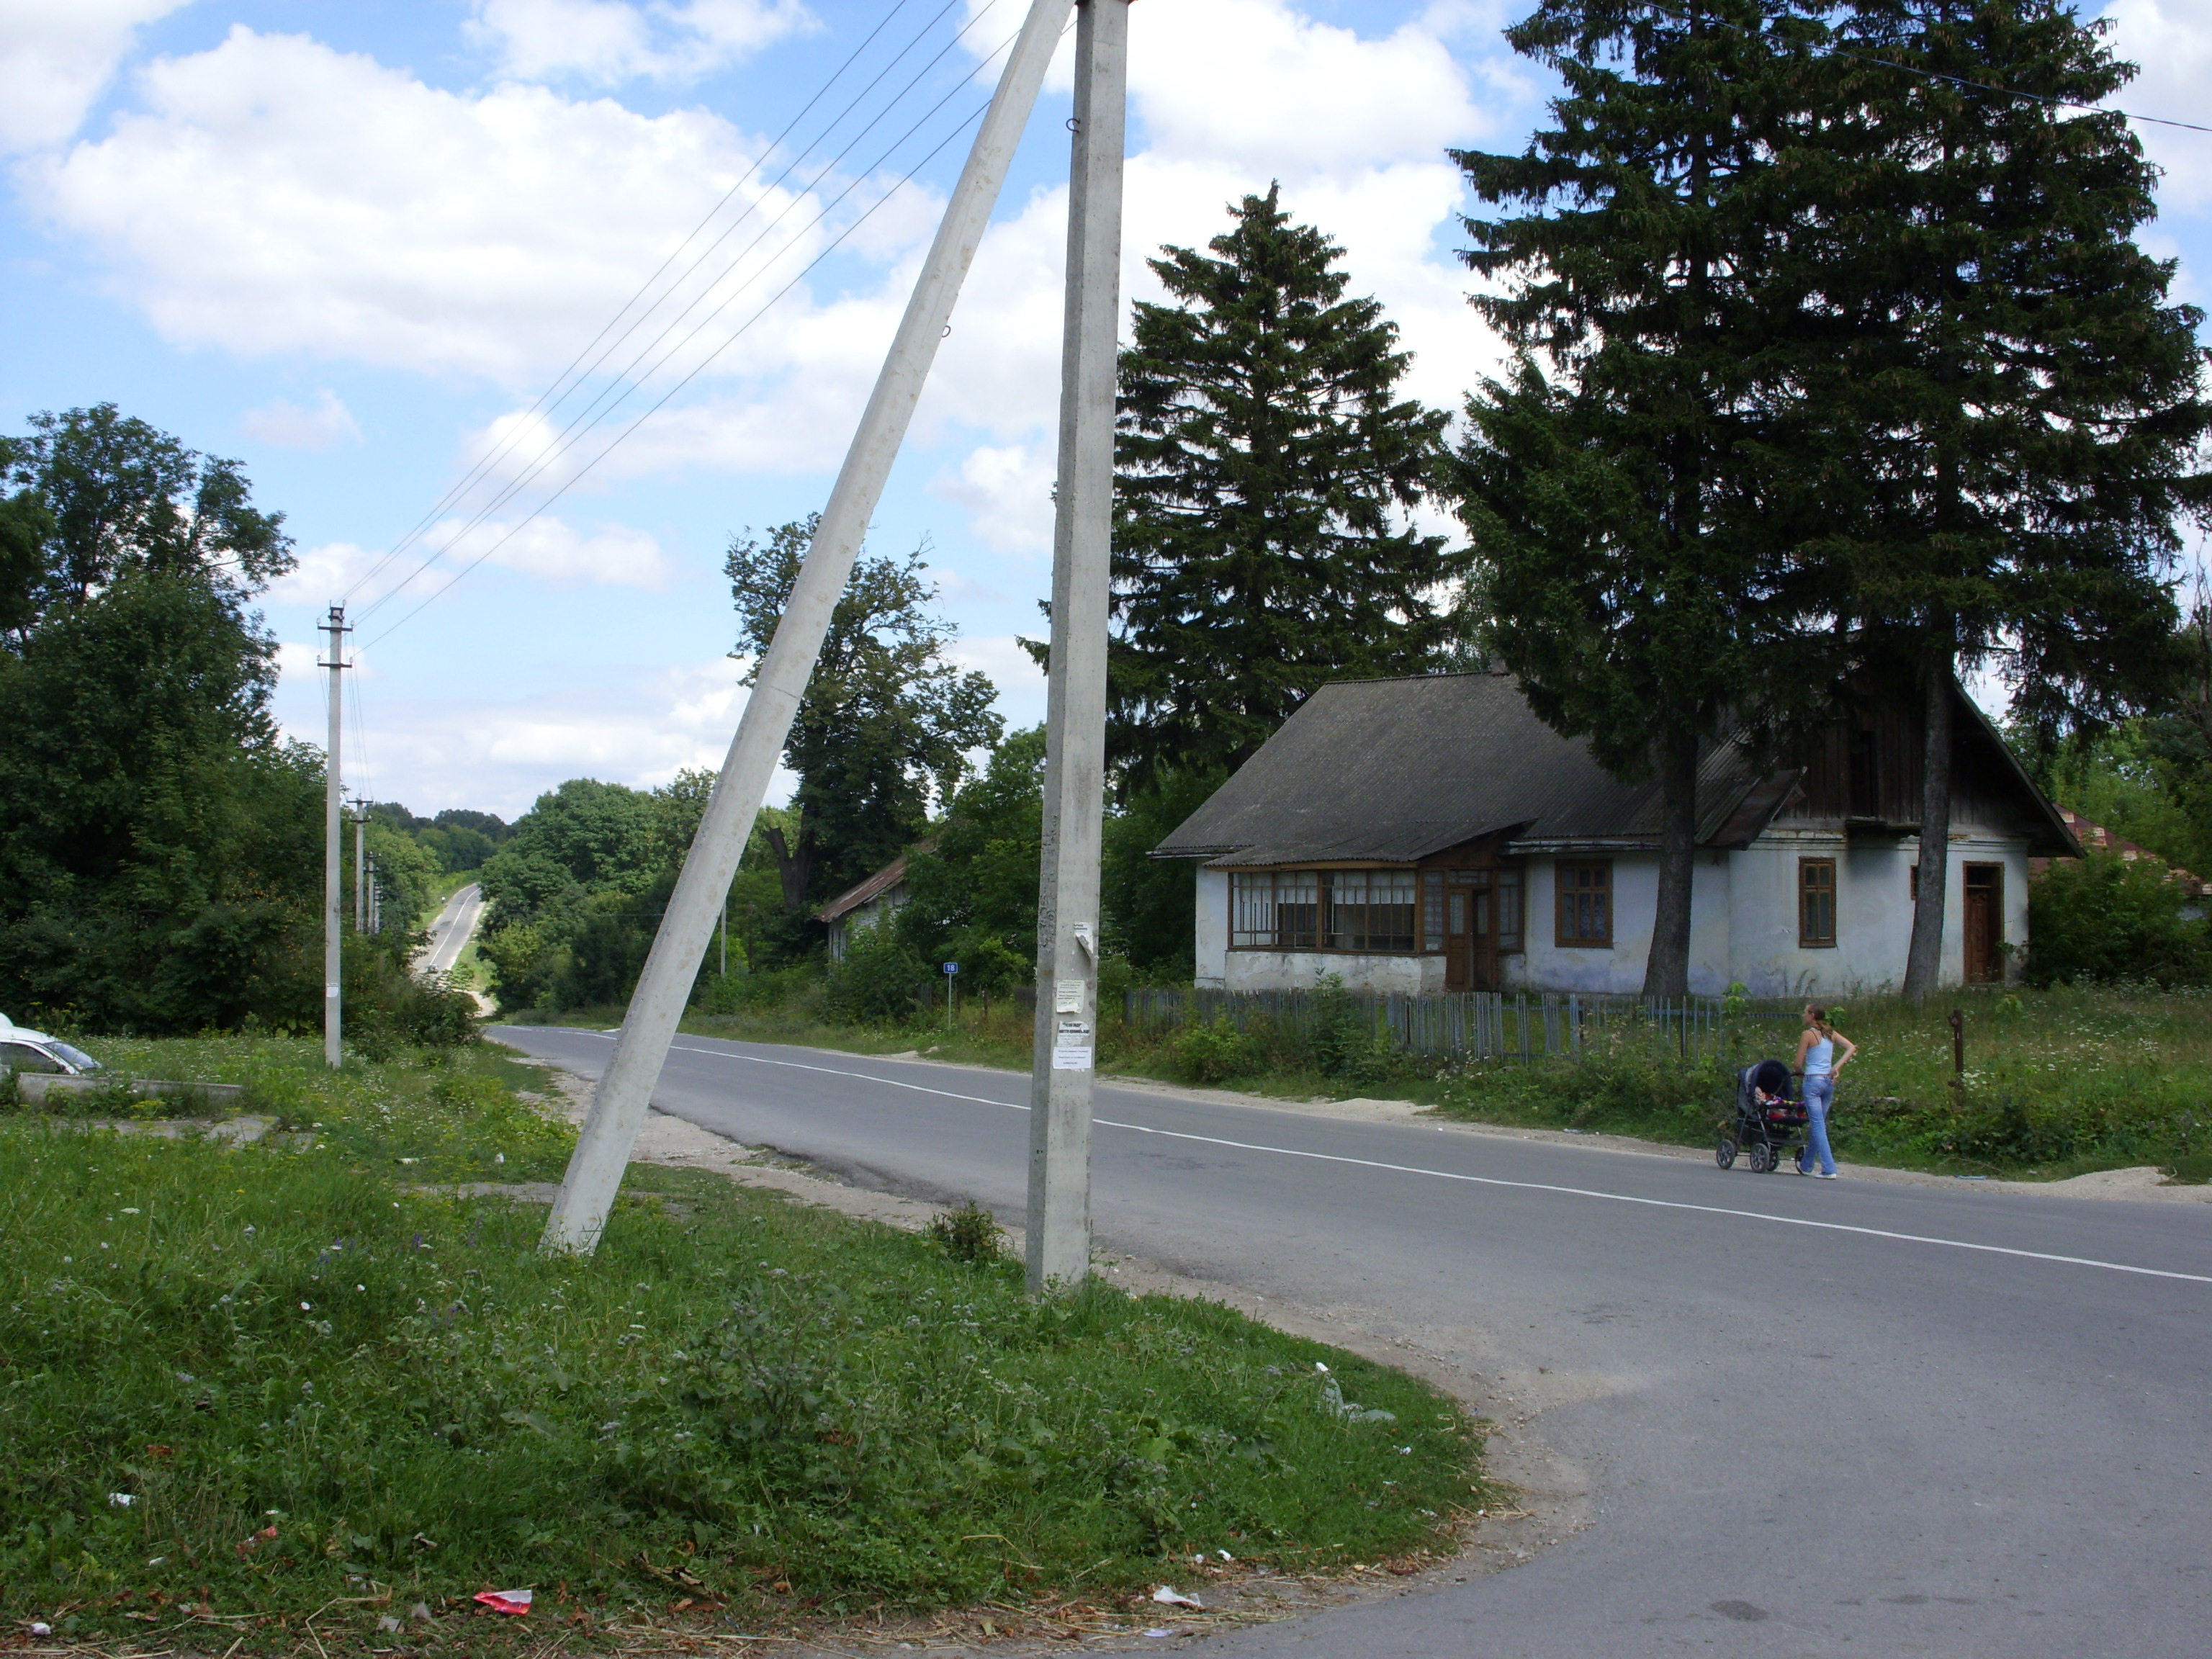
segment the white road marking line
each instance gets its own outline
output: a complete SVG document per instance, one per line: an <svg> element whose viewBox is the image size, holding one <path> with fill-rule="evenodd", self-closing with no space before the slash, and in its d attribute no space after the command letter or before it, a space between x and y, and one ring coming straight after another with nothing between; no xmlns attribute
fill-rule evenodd
<svg viewBox="0 0 2212 1659"><path fill-rule="evenodd" d="M1650 1198L1550 1183L1518 1181L1438 1170L1370 1159L1251 1143L1095 1118L1097 1126L1230 1148L1492 1187L1553 1194L1759 1221L2188 1282L2212 1285L2212 1276L1820 1220ZM921 1093L1024 1112L1029 1106L925 1086L851 1070L804 1064L721 1050L682 1048L675 1051L851 1078Z"/></svg>

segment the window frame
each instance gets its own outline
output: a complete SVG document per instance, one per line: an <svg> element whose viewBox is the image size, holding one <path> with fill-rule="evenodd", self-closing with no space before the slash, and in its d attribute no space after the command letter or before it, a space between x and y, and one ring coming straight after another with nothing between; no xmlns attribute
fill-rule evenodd
<svg viewBox="0 0 2212 1659"><path fill-rule="evenodd" d="M1420 956L1430 953L1424 950L1427 885L1418 868L1392 866L1352 868L1291 866L1231 871L1229 901L1230 949L1345 955ZM1387 933L1377 923L1381 917L1406 922L1404 930ZM1285 911L1300 912L1291 927L1283 925ZM1270 927L1243 927L1265 914Z"/></svg>
<svg viewBox="0 0 2212 1659"><path fill-rule="evenodd" d="M1555 948L1613 950L1614 932L1613 859L1559 858L1553 863ZM1602 928L1587 933L1577 931L1588 918L1590 908L1583 902L1594 897L1601 917ZM1588 884L1570 881L1570 876L1596 875L1600 879Z"/></svg>
<svg viewBox="0 0 2212 1659"><path fill-rule="evenodd" d="M1838 861L1833 855L1806 855L1798 859L1797 898L1798 943L1801 949L1837 949L1839 929L1838 902ZM1827 927L1824 936L1811 926L1813 903L1819 898L1825 898ZM1826 872L1826 889L1815 887L1809 878L1816 872Z"/></svg>

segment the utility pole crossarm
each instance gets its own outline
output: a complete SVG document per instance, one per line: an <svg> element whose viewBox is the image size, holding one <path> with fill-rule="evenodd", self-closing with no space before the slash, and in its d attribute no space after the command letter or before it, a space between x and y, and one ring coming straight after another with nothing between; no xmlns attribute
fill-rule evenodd
<svg viewBox="0 0 2212 1659"><path fill-rule="evenodd" d="M604 1228L677 1026L840 596L906 431L1062 30L1070 0L1033 0L951 198L770 645L763 656L740 723L663 919L549 1220L543 1245L552 1251L589 1252Z"/></svg>

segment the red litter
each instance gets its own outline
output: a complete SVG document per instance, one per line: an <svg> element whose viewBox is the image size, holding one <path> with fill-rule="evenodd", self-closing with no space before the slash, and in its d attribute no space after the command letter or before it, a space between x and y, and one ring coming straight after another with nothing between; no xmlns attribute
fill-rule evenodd
<svg viewBox="0 0 2212 1659"><path fill-rule="evenodd" d="M529 1588L501 1591L489 1591L478 1593L473 1599L497 1612L520 1616L530 1613L534 1591Z"/></svg>

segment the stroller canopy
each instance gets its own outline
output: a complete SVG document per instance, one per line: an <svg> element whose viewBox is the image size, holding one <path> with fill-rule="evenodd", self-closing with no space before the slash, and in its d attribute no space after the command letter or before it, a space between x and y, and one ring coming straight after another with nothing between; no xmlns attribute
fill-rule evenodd
<svg viewBox="0 0 2212 1659"><path fill-rule="evenodd" d="M1746 1068L1740 1077L1740 1094L1747 1104L1753 1090L1759 1091L1772 1097L1787 1097L1792 1075L1788 1066L1781 1060L1768 1058Z"/></svg>

